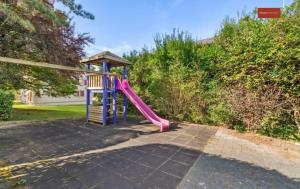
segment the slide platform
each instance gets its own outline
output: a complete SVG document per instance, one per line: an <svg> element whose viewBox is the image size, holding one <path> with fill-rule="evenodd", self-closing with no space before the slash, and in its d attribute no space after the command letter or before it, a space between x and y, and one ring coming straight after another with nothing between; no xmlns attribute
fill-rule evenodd
<svg viewBox="0 0 300 189"><path fill-rule="evenodd" d="M123 80L122 82L119 80L117 80L117 89L122 91L133 104L144 116L144 117L150 121L155 125L159 126L160 127L160 131L163 132L169 130L169 126L170 124L168 120L161 118L155 114L151 108L146 104L142 101L142 100L132 89L129 84L127 80Z"/></svg>

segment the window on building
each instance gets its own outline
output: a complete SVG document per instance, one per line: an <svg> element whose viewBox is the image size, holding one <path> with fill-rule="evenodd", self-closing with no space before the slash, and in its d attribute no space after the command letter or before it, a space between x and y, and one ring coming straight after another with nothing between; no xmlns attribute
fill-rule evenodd
<svg viewBox="0 0 300 189"><path fill-rule="evenodd" d="M79 97L83 97L84 95L84 90L78 90L80 91L76 91L74 94L74 96Z"/></svg>
<svg viewBox="0 0 300 189"><path fill-rule="evenodd" d="M82 97L84 96L84 90L80 90L79 92L79 96Z"/></svg>

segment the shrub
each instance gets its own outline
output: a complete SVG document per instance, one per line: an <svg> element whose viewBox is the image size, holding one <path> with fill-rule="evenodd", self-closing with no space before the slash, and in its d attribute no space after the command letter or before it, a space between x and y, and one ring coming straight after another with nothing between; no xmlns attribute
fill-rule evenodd
<svg viewBox="0 0 300 189"><path fill-rule="evenodd" d="M1 90L0 91L0 120L6 120L10 118L11 118L12 113L12 109L14 97L13 93L7 91Z"/></svg>
<svg viewBox="0 0 300 189"><path fill-rule="evenodd" d="M129 75L129 79L135 90L145 102L150 104L159 114L175 120L184 121L182 120L200 123L209 123L209 118L207 112L209 106L216 103L215 97L218 90L219 90L214 79L215 73L217 72L215 64L212 64L219 50L216 45L202 45L195 42L192 38L189 33L182 32L174 30L173 34L167 35L158 35L155 39L155 49L150 50L144 49L140 52L134 51L124 57L134 63L130 68Z"/></svg>
<svg viewBox="0 0 300 189"><path fill-rule="evenodd" d="M231 128L240 132L245 132L246 130L246 126L240 121L234 121Z"/></svg>
<svg viewBox="0 0 300 189"><path fill-rule="evenodd" d="M220 125L221 124L226 124L226 125L230 124L232 119L232 115L229 109L227 104L225 102L221 102L215 106L210 107L209 110L209 117L212 122L212 123Z"/></svg>
<svg viewBox="0 0 300 189"><path fill-rule="evenodd" d="M260 133L264 135L275 137L287 140L300 140L299 131L297 126L291 114L285 113L281 114L283 115L274 115L268 116L263 119L261 124L262 126L258 133Z"/></svg>
<svg viewBox="0 0 300 189"><path fill-rule="evenodd" d="M261 122L263 118L271 112L276 112L279 114L284 111L284 109L290 108L288 103L286 103L281 91L275 87L269 86L267 90L263 91L251 91L243 87L231 86L231 89L228 88L227 92L225 97L233 114L236 119L241 121L246 126L248 130L256 131L261 128Z"/></svg>

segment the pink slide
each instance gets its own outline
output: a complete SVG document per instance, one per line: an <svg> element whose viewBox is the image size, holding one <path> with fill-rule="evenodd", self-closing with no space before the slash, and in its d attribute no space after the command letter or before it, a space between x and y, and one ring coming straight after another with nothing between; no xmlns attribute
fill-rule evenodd
<svg viewBox="0 0 300 189"><path fill-rule="evenodd" d="M154 113L149 106L144 103L141 98L138 97L129 85L127 80L123 80L121 84L121 80L117 80L117 89L122 91L127 97L134 105L144 116L144 117L150 121L154 124L160 127L160 130L161 132L166 131L169 129L169 121L161 118Z"/></svg>

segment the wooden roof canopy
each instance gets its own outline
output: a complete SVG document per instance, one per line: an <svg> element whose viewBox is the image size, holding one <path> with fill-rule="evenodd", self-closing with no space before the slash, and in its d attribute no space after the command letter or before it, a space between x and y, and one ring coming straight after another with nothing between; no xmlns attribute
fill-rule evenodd
<svg viewBox="0 0 300 189"><path fill-rule="evenodd" d="M83 58L80 62L80 63L85 64L101 65L104 62L108 63L112 67L124 66L132 64L130 62L122 58L117 55L114 54L109 51L105 51L100 53L99 53L95 55L91 56L87 58Z"/></svg>

